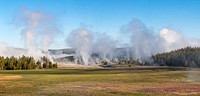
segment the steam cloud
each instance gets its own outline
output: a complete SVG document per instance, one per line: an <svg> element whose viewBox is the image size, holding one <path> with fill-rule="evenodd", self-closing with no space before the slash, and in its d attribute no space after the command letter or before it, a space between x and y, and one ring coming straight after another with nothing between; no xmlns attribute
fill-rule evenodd
<svg viewBox="0 0 200 96"><path fill-rule="evenodd" d="M95 53L99 54L98 60L99 59L109 61L115 58L117 58L117 52L113 52L117 47L121 47L123 46L118 46L119 44L124 45L126 45L126 51L127 51L124 57L128 59L132 58L136 60L138 59L142 62L146 60L151 59L149 57L157 53L166 52L177 49L189 46L194 47L199 47L200 45L200 41L196 39L188 39L184 37L182 33L176 32L176 31L169 28L165 28L161 29L158 33L160 33L156 35L154 31L149 29L146 25L139 20L135 19L129 23L125 25L120 29L122 31L119 33L123 33L129 40L130 41L125 43L127 44L120 44L123 42L116 42L121 40L113 40L111 37L104 33L96 33L89 30L87 28L81 27L72 31L67 39L67 43L69 43L72 47L76 49L76 57L83 60L82 64L88 65L97 61L92 55Z"/></svg>
<svg viewBox="0 0 200 96"><path fill-rule="evenodd" d="M28 51L27 54L28 55L32 56L37 57L43 56L48 54L48 49L50 46L54 41L55 36L60 33L59 29L58 29L54 20L55 20L52 15L48 14L44 12L36 11L32 11L27 9L23 9L20 11L19 20L18 22L23 26L21 33L22 37L24 38L25 48L27 48Z"/></svg>
<svg viewBox="0 0 200 96"><path fill-rule="evenodd" d="M154 53L155 41L156 40L154 36L153 37L153 32L146 27L142 22L136 19L132 21L128 24L123 27L122 26L121 33L124 33L125 32L130 41L129 43L130 49L132 53L131 54L133 59L139 59L141 60L146 58L150 56Z"/></svg>
<svg viewBox="0 0 200 96"><path fill-rule="evenodd" d="M138 59L142 62L149 59L150 56L157 53L166 52L177 49L189 46L196 47L200 47L200 40L196 39L190 39L186 38L180 33L172 29L168 28L164 28L159 31L158 34L149 28L143 23L139 19L135 19L125 25L120 29L120 33L124 35L128 41L124 43L120 42L122 38L115 40L105 33L94 32L85 27L82 26L76 29L72 30L66 40L66 41L71 47L76 49L76 53L75 58L76 63L80 63L85 65L89 65L97 63L101 60L105 60L111 62L118 57L119 53L116 52L116 48L125 47L120 45L125 45L126 52L122 55L127 59L131 59L129 58ZM5 43L0 43L0 54L4 56L13 56L11 55L18 56L25 55L32 56L36 58L43 56L50 56L48 50L52 43L53 43L56 36L61 33L56 25L55 18L51 15L47 13L40 11L32 11L25 8L20 11L17 17L17 24L19 24L22 29L21 31L21 35L24 41L24 45L27 51L21 51L17 52L12 48L8 47Z"/></svg>
<svg viewBox="0 0 200 96"><path fill-rule="evenodd" d="M110 62L111 59L114 58L115 54L114 55L115 51L114 53L115 48L117 48L117 41L112 39L112 38L105 33L99 33L96 37L96 38L93 44L93 53L99 54L99 58L106 61Z"/></svg>
<svg viewBox="0 0 200 96"><path fill-rule="evenodd" d="M2 56L7 56L7 53L5 53L7 50L7 45L2 43L0 43L0 50L1 48L0 53Z"/></svg>
<svg viewBox="0 0 200 96"><path fill-rule="evenodd" d="M176 31L169 28L164 28L159 31L159 34L155 34L155 32L147 28L141 21L136 19L136 20L131 21L131 22L123 27L122 27L121 31L124 32L128 33L130 40L130 47L132 51L133 55L133 58L143 60L141 59L146 59L150 56L157 53L166 52L177 49L189 46L193 47L197 47L200 46L200 41L196 39L188 39L184 37L182 33L176 32Z"/></svg>
<svg viewBox="0 0 200 96"><path fill-rule="evenodd" d="M55 18L51 15L47 13L40 11L32 11L25 8L19 11L15 22L21 29L22 27L21 33L21 37L22 37L24 41L24 45L26 49L27 50L19 49L18 47L18 49L10 47L3 43L0 43L0 55L7 56L14 56L18 57L23 55L32 56L37 59L38 59L43 56L47 56L50 60L51 59L51 55L50 57L48 50L50 46L54 41L55 38L60 32L56 25Z"/></svg>
<svg viewBox="0 0 200 96"><path fill-rule="evenodd" d="M84 64L87 65L89 64L89 60L91 55L92 49L92 40L93 42L92 34L88 29L81 27L80 28L72 30L72 32L70 34L68 39L67 40L72 47L76 49L76 63L78 63L79 62Z"/></svg>
<svg viewBox="0 0 200 96"><path fill-rule="evenodd" d="M99 57L98 59L102 59L108 61L111 59L113 51L116 47L116 42L110 38L107 34L103 33L98 33L97 32L95 36L94 33L96 32L93 32L89 30L88 29L83 27L79 27L79 28L72 30L69 35L66 41L72 47L76 49L76 57L75 59L76 63L80 63L86 65L90 65L94 64L98 62L98 60L95 60L98 58L94 58L91 56L95 53L99 55ZM109 57L108 55L109 53ZM97 38L94 38L95 37Z"/></svg>

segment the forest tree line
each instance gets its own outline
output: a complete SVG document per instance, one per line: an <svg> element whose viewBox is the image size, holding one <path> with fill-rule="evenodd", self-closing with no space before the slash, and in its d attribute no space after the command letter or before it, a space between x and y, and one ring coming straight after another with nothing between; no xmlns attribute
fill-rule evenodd
<svg viewBox="0 0 200 96"><path fill-rule="evenodd" d="M41 58L41 60L37 60L37 61L32 57L24 56L17 58L13 56L9 57L0 56L0 70L22 70L37 69L48 69L57 68L57 63L55 64L52 63L48 58L44 57Z"/></svg>
<svg viewBox="0 0 200 96"><path fill-rule="evenodd" d="M153 62L161 66L174 66L189 67L200 67L200 48L198 47L187 47L185 48L184 48L176 50L169 52L162 53L158 54L152 56L152 59L155 61Z"/></svg>

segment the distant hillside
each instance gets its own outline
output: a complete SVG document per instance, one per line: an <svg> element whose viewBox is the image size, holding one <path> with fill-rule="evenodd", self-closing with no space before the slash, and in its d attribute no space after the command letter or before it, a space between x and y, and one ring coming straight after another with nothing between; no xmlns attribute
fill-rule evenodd
<svg viewBox="0 0 200 96"><path fill-rule="evenodd" d="M50 53L55 55L62 54L75 54L75 49L69 48L67 49L49 49L49 51Z"/></svg>
<svg viewBox="0 0 200 96"><path fill-rule="evenodd" d="M190 67L200 67L200 48L198 47L199 48L195 47L196 48L189 47L184 48L180 49L165 53L157 54L153 56L152 57L152 58L156 64L163 66L175 66Z"/></svg>
<svg viewBox="0 0 200 96"><path fill-rule="evenodd" d="M76 50L72 48L68 48L64 49L49 49L49 52L50 54L56 62L74 62L74 58L73 57L75 56L76 52ZM123 59L127 57L125 57L127 53L126 49L128 48L115 48L113 51L114 55L113 53L112 56L119 59ZM92 53L91 57L92 56L94 58L99 58L100 53Z"/></svg>

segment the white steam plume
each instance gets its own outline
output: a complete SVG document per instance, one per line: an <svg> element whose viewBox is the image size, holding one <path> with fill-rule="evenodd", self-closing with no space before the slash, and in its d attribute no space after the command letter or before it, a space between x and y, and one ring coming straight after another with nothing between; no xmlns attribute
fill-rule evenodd
<svg viewBox="0 0 200 96"><path fill-rule="evenodd" d="M12 48L8 46L8 45L4 43L0 43L0 56L9 57L13 56L18 57L22 56L22 55L26 54L26 50L25 50L18 48Z"/></svg>
<svg viewBox="0 0 200 96"><path fill-rule="evenodd" d="M19 20L17 23L21 24L23 29L22 28L21 34L24 39L25 47L28 50L27 55L33 56L37 58L38 57L42 56L47 55L48 51L48 49L50 46L54 41L55 35L56 37L58 33L60 33L56 25L55 20L52 15L48 14L44 12L38 11L32 11L25 8L20 11L20 15L18 16ZM47 54L45 54L41 51L43 51Z"/></svg>
<svg viewBox="0 0 200 96"><path fill-rule="evenodd" d="M131 49L132 55L133 57L131 58L136 59L145 59L153 54L154 50L153 52L155 45L155 39L153 34L151 30L149 30L140 20L134 19L136 20L131 21L129 24L125 25L121 31L122 32L128 35L127 37L130 38L130 42L129 44L131 45L129 45Z"/></svg>
<svg viewBox="0 0 200 96"><path fill-rule="evenodd" d="M122 55L126 55L124 58L129 59L131 58L136 60L138 59L142 62L148 60L149 60L152 55L157 53L166 52L177 49L189 46L193 46L199 47L200 45L200 41L198 40L193 40L185 38L182 34L173 30L169 28L164 28L160 30L159 34L155 34L155 32L151 30L144 24L139 20L134 20L122 27L121 32L121 33L126 34L126 38L129 38L129 42L124 42L126 43L121 45L126 45L125 50L125 54L122 51L122 54L119 52L114 52L117 47L118 41L114 40L104 33L96 33L91 31L84 27L80 27L76 29L72 30L67 39L67 43L72 47L76 49L76 58L77 62L81 63L85 65L90 65L98 62L97 61L96 58L94 58L93 54L98 54L97 59L102 60L111 61L118 56Z"/></svg>
<svg viewBox="0 0 200 96"><path fill-rule="evenodd" d="M141 21L136 19L136 20L131 21L130 23L122 27L121 32L122 33L124 34L124 32L129 39L130 40L129 45L132 52L132 58L141 60L146 59L152 55L157 53L166 52L177 49L189 46L194 47L200 47L200 40L194 39L188 39L183 36L184 35L180 33L173 30L169 28L164 28L160 30L159 34L154 34L156 33L146 27ZM129 55L128 53L127 55Z"/></svg>
<svg viewBox="0 0 200 96"><path fill-rule="evenodd" d="M110 61L114 52L113 52L116 47L116 44L117 42L111 39L107 34L103 33L96 33L91 31L84 27L79 27L79 28L72 30L68 37L66 41L71 47L75 48L76 52L76 58L75 56L76 62L77 63L81 63L85 65L91 65L100 62L97 60L103 60ZM91 56L94 54L98 54L98 56L97 57Z"/></svg>
<svg viewBox="0 0 200 96"><path fill-rule="evenodd" d="M73 30L72 30L68 38L67 37L67 42L68 42L70 46L76 49L76 60L80 60L75 63L81 63L85 65L89 65L90 58L92 53L91 54L92 50L92 44L93 40L92 33L91 31L85 28L81 27L78 28Z"/></svg>
<svg viewBox="0 0 200 96"><path fill-rule="evenodd" d="M158 49L159 54L161 52L168 52L172 50L180 49L181 48L190 46L191 47L200 47L200 40L196 39L188 39L184 37L184 35L171 29L167 28L164 28L160 30L159 37L158 41L159 41L158 45L159 51Z"/></svg>
<svg viewBox="0 0 200 96"><path fill-rule="evenodd" d="M7 45L2 43L0 43L0 55L3 56L8 56L8 53L6 53L7 51Z"/></svg>
<svg viewBox="0 0 200 96"><path fill-rule="evenodd" d="M167 28L164 28L160 30L158 42L159 45L158 46L159 50L156 51L161 52L168 52L172 50L178 49L189 46L192 46L190 43L182 34L175 31L171 29Z"/></svg>
<svg viewBox="0 0 200 96"><path fill-rule="evenodd" d="M110 59L112 59L115 52L113 51L117 48L116 44L117 46L117 41L114 40L109 36L105 33L101 33L97 35L95 41L93 45L93 53L95 53L99 54L99 58L103 60L110 61Z"/></svg>

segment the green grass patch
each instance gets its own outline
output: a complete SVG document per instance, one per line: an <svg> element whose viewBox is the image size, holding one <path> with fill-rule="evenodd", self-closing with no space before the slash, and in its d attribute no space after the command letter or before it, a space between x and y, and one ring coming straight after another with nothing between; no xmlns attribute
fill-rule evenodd
<svg viewBox="0 0 200 96"><path fill-rule="evenodd" d="M188 71L184 70L179 71L163 70L147 70L145 69L141 70L137 70L129 68L130 69L59 69L37 70L0 70L0 95L17 96L21 95L22 96L32 95L51 96L64 96L62 95L69 96L108 96L172 96L177 94L168 92L164 93L160 93L148 92L148 87L149 88L154 88L160 86L179 84L195 84L199 85L200 83L197 81L192 81L188 77ZM200 74L199 70L195 72L195 74ZM147 91L141 91L146 89ZM190 72L193 74L194 72ZM198 94L200 93L195 93Z"/></svg>

